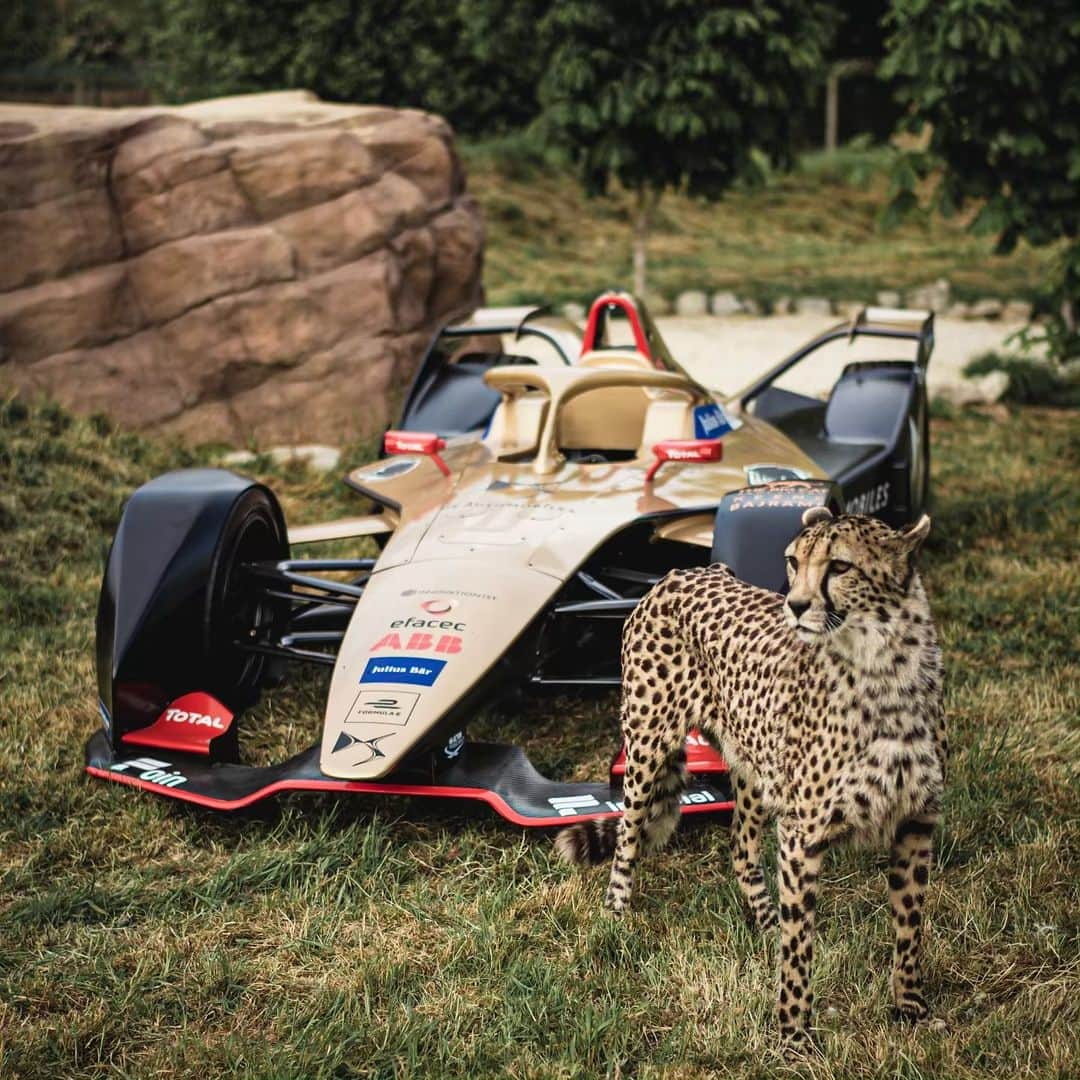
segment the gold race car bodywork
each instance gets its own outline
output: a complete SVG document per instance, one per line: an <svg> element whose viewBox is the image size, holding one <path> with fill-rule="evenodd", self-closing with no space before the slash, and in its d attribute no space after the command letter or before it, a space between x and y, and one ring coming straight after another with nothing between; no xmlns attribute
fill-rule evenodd
<svg viewBox="0 0 1080 1080"><path fill-rule="evenodd" d="M608 789L546 782L524 760L464 740L469 716L508 688L617 686L619 629L636 602L667 569L721 559L755 583L781 587L779 554L806 506L888 496L878 509L886 519L911 516L926 486L912 455L925 446L925 368L932 342L932 318L925 313L867 311L817 343L847 334L902 338L916 343L915 359L847 369L826 403L775 389L772 382L812 346L729 400L719 400L674 361L639 301L616 292L597 299L585 330L532 310L489 310L444 331L420 366L400 421L385 437L385 458L349 472L345 482L377 507L374 514L286 530L268 490L217 470L170 474L140 488L125 511L104 584L98 625L99 691L105 728L87 747L91 773L227 809L283 788L445 794L484 798L508 817L529 824L618 812L618 767ZM235 718L256 691L265 665L284 659L333 665L320 745L269 773L236 761ZM309 544L371 537L381 546L377 559L306 560L292 556ZM179 524L155 567L137 566L131 552L165 507ZM690 763L715 781L724 763L702 746ZM169 664L150 657L170 621L178 641ZM696 808L727 808L727 797L703 788Z"/></svg>

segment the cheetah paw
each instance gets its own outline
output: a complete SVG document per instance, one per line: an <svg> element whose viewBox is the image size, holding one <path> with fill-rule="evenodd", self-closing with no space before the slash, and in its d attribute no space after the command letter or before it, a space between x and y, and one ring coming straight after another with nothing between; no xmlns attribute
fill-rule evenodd
<svg viewBox="0 0 1080 1080"><path fill-rule="evenodd" d="M622 918L626 910L626 902L621 899L614 899L608 896L603 903L603 913L609 917L617 919Z"/></svg>
<svg viewBox="0 0 1080 1080"><path fill-rule="evenodd" d="M929 1008L921 995L914 992L909 992L904 995L903 999L897 1002L893 1010L893 1021L915 1024L922 1024L928 1022L930 1015Z"/></svg>
<svg viewBox="0 0 1080 1080"><path fill-rule="evenodd" d="M782 1034L781 1054L788 1063L802 1062L820 1055L820 1051L815 1041L810 1033L802 1028L792 1032L786 1032Z"/></svg>

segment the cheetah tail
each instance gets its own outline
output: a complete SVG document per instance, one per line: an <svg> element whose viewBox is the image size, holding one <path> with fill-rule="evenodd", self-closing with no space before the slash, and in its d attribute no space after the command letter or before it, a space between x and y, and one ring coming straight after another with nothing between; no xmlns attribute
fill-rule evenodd
<svg viewBox="0 0 1080 1080"><path fill-rule="evenodd" d="M614 854L618 824L618 819L606 819L583 822L565 828L557 834L554 845L557 856L568 863L584 865L595 865L609 860Z"/></svg>

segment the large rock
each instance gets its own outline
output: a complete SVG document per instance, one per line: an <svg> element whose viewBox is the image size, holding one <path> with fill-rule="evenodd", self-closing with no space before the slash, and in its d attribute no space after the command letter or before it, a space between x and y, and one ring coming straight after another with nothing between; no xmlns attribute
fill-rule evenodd
<svg viewBox="0 0 1080 1080"><path fill-rule="evenodd" d="M435 327L479 304L483 233L479 211L468 195L450 130L438 117L412 110L326 104L301 91L223 99L183 107L115 110L0 104L0 245L19 256L0 265L0 392L47 393L77 411L105 411L126 425L180 434L196 441L338 441L372 434L387 420L388 399L407 383Z"/></svg>

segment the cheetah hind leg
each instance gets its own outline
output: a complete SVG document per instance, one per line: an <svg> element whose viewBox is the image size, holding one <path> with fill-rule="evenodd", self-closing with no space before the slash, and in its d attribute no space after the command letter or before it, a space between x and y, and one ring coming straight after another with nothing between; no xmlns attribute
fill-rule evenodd
<svg viewBox="0 0 1080 1080"><path fill-rule="evenodd" d="M659 755L653 760L636 761L629 747L623 789L624 814L619 824L610 879L604 906L615 915L622 914L632 897L634 873L637 861L643 853L657 851L667 843L677 828L681 811L680 797L687 784L687 773L685 747L681 745L674 753L666 757Z"/></svg>
<svg viewBox="0 0 1080 1080"><path fill-rule="evenodd" d="M735 787L735 806L731 844L733 868L740 888L749 906L754 924L763 932L778 925L778 912L767 888L762 861L762 845L767 816L763 807L761 787L740 772L735 772L733 776Z"/></svg>

